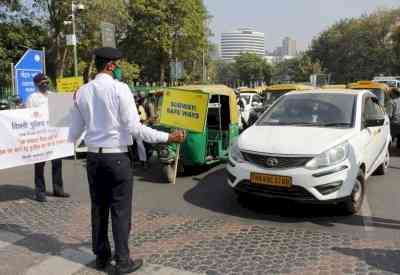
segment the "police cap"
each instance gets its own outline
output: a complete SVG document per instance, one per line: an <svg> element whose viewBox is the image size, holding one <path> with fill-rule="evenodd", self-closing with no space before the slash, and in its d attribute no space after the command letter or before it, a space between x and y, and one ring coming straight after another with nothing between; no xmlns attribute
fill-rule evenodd
<svg viewBox="0 0 400 275"><path fill-rule="evenodd" d="M94 51L94 56L95 54L96 58L99 58L107 60L116 60L121 59L123 54L122 53L121 51L115 48L109 47L101 47L103 48L99 48Z"/></svg>

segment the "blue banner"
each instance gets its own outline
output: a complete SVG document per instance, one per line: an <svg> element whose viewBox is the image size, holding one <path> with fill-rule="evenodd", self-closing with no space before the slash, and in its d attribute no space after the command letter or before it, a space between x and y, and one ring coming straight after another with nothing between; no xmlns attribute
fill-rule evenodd
<svg viewBox="0 0 400 275"><path fill-rule="evenodd" d="M36 89L33 80L34 76L39 73L43 72L43 52L38 50L28 49L21 58L15 66L16 76L16 85L17 93L21 98L24 103L29 96L29 95L33 93Z"/></svg>

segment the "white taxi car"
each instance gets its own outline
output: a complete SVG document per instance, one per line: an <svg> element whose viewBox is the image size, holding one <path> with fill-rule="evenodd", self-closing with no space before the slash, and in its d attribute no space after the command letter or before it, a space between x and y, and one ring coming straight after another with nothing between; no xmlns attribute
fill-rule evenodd
<svg viewBox="0 0 400 275"><path fill-rule="evenodd" d="M313 203L341 203L350 214L360 211L364 196L366 179L374 173L382 175L386 173L389 163L389 149L391 138L388 117L375 96L367 91L339 90L330 91L314 90L316 91L288 93L275 102L252 127L243 132L232 146L227 167L229 184L238 194L249 193L272 198L281 198Z"/></svg>

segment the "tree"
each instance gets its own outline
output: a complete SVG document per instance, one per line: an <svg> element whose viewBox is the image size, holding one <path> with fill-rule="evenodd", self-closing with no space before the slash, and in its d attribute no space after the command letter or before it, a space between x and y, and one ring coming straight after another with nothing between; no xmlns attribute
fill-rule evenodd
<svg viewBox="0 0 400 275"><path fill-rule="evenodd" d="M169 67L169 63L177 59L185 62L186 66L190 70L194 62L202 56L203 49L207 49L207 28L205 21L207 18L207 12L201 0L131 0L129 6L129 14L132 21L127 30L126 37L122 43L123 50L128 53L128 59L139 64L142 69L142 78L146 81L165 81Z"/></svg>
<svg viewBox="0 0 400 275"><path fill-rule="evenodd" d="M392 44L387 39L397 18L400 14L400 10L395 10L379 10L372 14L363 16L356 19L346 19L340 21L320 34L317 38L313 40L311 48L307 53L314 62L320 62L321 66L326 72L331 73L332 77L335 82L345 83L357 80L366 79L372 79L373 75L384 74L389 75L398 73L396 69L395 58Z"/></svg>
<svg viewBox="0 0 400 275"><path fill-rule="evenodd" d="M247 86L258 81L264 81L269 82L270 80L271 70L270 66L263 58L256 54L252 53L245 53L235 58L235 69L239 78L241 82L244 82Z"/></svg>
<svg viewBox="0 0 400 275"><path fill-rule="evenodd" d="M40 26L35 24L30 19L15 17L15 16L0 22L0 61L0 80L1 86L11 86L11 73L10 64L15 63L20 59L26 50L26 48L37 48L39 49L44 45L48 44L47 34L46 30Z"/></svg>
<svg viewBox="0 0 400 275"><path fill-rule="evenodd" d="M91 51L95 48L101 46L100 24L103 20L117 25L117 37L120 38L126 31L126 27L129 22L128 15L126 11L126 5L124 0L114 0L111 5L108 0L81 0L80 3L84 4L86 11L81 12L76 18L76 31L78 39L78 53L79 59L84 61L89 65L91 58ZM72 0L64 1L40 0L34 0L34 6L42 16L42 20L48 29L50 38L52 42L48 50L49 59L49 74L54 77L61 77L65 75L72 75L72 47L67 47L65 42L66 38L66 34L71 34L72 30L70 25L65 25L63 21L70 20L71 11L71 4Z"/></svg>
<svg viewBox="0 0 400 275"><path fill-rule="evenodd" d="M129 84L131 84L136 81L137 81L140 75L140 69L138 65L136 64L129 63L128 61L124 60L123 59L120 63L121 68L123 73L123 81Z"/></svg>
<svg viewBox="0 0 400 275"><path fill-rule="evenodd" d="M219 60L212 63L215 68L215 75L213 79L214 82L219 83L225 84L233 86L236 80L238 79L235 66L235 63L232 62L230 63L223 61Z"/></svg>
<svg viewBox="0 0 400 275"><path fill-rule="evenodd" d="M310 78L309 77L313 74L317 74L322 72L320 64L317 62L312 62L310 56L304 54L292 59L282 61L276 65L274 69L273 76L274 82L308 82Z"/></svg>

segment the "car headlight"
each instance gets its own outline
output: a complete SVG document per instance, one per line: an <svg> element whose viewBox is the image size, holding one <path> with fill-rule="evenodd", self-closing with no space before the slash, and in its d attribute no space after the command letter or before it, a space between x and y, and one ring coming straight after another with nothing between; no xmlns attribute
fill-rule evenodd
<svg viewBox="0 0 400 275"><path fill-rule="evenodd" d="M347 159L349 151L349 146L348 142L343 144L339 145L330 149L323 153L315 157L307 163L305 167L308 169L313 170L319 169L321 168L333 166L342 162Z"/></svg>
<svg viewBox="0 0 400 275"><path fill-rule="evenodd" d="M231 146L230 153L230 157L235 161L240 163L245 161L244 160L243 154L242 154L238 145L238 141L236 140Z"/></svg>

